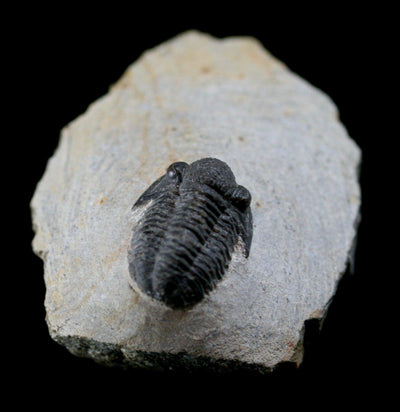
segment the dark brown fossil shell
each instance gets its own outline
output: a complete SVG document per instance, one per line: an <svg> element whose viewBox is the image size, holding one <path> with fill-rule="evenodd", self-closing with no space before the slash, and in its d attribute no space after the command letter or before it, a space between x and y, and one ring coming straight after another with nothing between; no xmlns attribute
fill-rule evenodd
<svg viewBox="0 0 400 412"><path fill-rule="evenodd" d="M204 158L189 164L182 162L176 162L169 166L165 175L156 180L140 197L133 206L133 210L140 207L147 207L134 232L128 254L130 276L142 292L174 309L188 308L201 301L207 293L214 289L228 267L235 246L241 237L244 245L244 254L248 258L252 237L252 216L250 206L251 196L249 191L236 183L234 175L227 164L215 158Z"/></svg>

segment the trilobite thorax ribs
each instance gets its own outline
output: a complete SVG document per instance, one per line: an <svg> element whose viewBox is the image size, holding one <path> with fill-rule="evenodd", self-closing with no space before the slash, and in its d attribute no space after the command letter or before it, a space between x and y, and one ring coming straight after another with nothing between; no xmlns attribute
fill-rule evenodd
<svg viewBox="0 0 400 412"><path fill-rule="evenodd" d="M188 308L201 301L207 293L214 289L229 265L233 251L240 238L243 240L246 258L249 253L252 237L252 218L250 206L251 197L249 191L242 186L236 184L235 177L227 164L217 159L205 158L191 164L176 162L169 166L165 175L156 180L142 195L133 206L134 211L141 207L146 208L134 231L128 256L130 278L142 292L172 308Z"/></svg>

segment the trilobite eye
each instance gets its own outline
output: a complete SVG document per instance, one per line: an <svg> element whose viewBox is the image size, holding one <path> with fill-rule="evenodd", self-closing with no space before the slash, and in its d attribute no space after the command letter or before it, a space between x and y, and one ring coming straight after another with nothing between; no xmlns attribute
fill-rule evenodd
<svg viewBox="0 0 400 412"><path fill-rule="evenodd" d="M238 185L238 186L234 191L232 195L232 203L239 208L239 209L244 210L250 205L251 199L251 195L249 191L244 187L240 185Z"/></svg>
<svg viewBox="0 0 400 412"><path fill-rule="evenodd" d="M173 179L177 176L177 174L175 170L173 169L169 169L167 172L168 178Z"/></svg>
<svg viewBox="0 0 400 412"><path fill-rule="evenodd" d="M184 171L188 165L184 162L175 162L168 167L167 171L167 175L168 179L175 181L176 181L177 185L181 183Z"/></svg>

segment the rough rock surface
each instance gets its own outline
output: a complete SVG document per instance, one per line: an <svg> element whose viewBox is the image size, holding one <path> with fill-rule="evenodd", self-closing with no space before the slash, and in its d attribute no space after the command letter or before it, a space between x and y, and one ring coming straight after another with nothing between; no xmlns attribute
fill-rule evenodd
<svg viewBox="0 0 400 412"><path fill-rule="evenodd" d="M359 213L360 193L357 178L360 152L339 121L336 107L327 96L291 72L251 38L216 39L206 34L187 32L145 53L102 98L91 105L85 113L63 129L59 146L49 163L31 203L35 233L33 249L44 261L47 321L51 337L77 355L90 357L100 362L153 368L196 367L228 368L245 367L268 371L285 361L301 362L304 324L307 319L322 319L352 253ZM183 312L150 305L129 287L127 253L132 234L131 207L140 194L175 161L191 162L206 156L219 158L230 165L238 181L251 191L254 223L254 237L249 259L245 262L237 259L217 289L193 309Z"/></svg>

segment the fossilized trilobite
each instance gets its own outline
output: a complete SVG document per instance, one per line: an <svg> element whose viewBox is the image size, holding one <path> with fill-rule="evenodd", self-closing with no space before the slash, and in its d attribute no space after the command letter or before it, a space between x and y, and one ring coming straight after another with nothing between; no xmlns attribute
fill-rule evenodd
<svg viewBox="0 0 400 412"><path fill-rule="evenodd" d="M251 195L247 189L236 183L234 175L227 164L215 158L204 158L190 164L179 162L171 164L164 175L155 181L139 198L131 209L140 216L134 231L128 255L130 278L134 288L174 309L185 309L201 301L205 295L215 288L229 266L234 248L241 238L245 257L248 257L252 238L252 216L250 207Z"/></svg>

